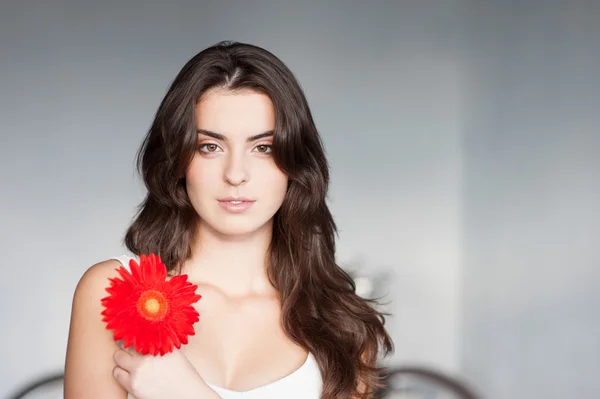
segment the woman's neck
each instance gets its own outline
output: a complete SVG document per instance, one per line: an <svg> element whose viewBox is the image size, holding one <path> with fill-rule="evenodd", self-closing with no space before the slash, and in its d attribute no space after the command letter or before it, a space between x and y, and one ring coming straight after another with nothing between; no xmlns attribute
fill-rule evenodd
<svg viewBox="0 0 600 399"><path fill-rule="evenodd" d="M231 295L244 295L254 293L270 293L274 290L268 279L267 274L268 257L272 234L272 225L268 224L251 234L240 236L228 236L221 234L210 228L200 225L197 238L192 247L192 257L183 266L183 273L188 274L190 281L197 283L204 283L212 285Z"/></svg>

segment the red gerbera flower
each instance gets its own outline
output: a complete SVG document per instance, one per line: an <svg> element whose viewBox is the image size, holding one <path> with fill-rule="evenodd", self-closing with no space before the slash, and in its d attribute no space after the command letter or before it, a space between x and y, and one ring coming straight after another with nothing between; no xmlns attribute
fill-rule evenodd
<svg viewBox="0 0 600 399"><path fill-rule="evenodd" d="M188 342L188 337L195 334L193 324L199 320L199 315L192 305L200 299L200 295L195 294L197 286L187 281L187 275L178 275L167 280L167 268L158 256L152 253L148 255L141 255L139 265L132 258L129 265L132 273L122 266L117 270L122 278L109 278L110 285L106 290L110 295L101 300L104 309L101 314L108 330L114 330L113 336L115 341L123 340L125 348L133 346L136 351L142 354L163 355L172 351L174 347L179 348Z"/></svg>

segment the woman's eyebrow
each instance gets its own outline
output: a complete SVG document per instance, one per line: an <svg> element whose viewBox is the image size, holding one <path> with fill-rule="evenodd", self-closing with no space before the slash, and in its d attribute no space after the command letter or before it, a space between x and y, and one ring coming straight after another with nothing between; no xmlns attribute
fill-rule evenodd
<svg viewBox="0 0 600 399"><path fill-rule="evenodd" d="M228 141L228 139L225 135L203 129L197 129L197 133L205 135L211 137L215 139L224 141ZM250 142L268 137L274 136L274 132L271 130L259 134L248 137L246 141Z"/></svg>

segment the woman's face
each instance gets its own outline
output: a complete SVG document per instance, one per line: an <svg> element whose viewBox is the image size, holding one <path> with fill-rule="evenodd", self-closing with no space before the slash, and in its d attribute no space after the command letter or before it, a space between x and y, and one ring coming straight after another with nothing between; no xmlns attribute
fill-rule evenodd
<svg viewBox="0 0 600 399"><path fill-rule="evenodd" d="M270 98L263 94L251 91L229 92L222 89L215 89L205 93L196 107L198 135L197 150L191 163L186 172L186 185L188 194L192 204L199 216L203 225L225 235L245 235L256 231L268 225L283 202L288 184L288 178L275 164L272 153L273 132L275 127L275 112Z"/></svg>

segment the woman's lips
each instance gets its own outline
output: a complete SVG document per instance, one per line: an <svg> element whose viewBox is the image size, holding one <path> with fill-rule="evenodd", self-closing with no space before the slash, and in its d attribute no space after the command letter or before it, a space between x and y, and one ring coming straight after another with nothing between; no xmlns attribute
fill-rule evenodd
<svg viewBox="0 0 600 399"><path fill-rule="evenodd" d="M241 213L246 211L252 206L255 201L244 198L226 198L218 200L220 206L226 211L232 213Z"/></svg>

